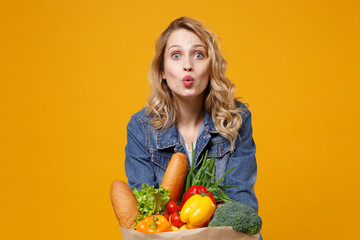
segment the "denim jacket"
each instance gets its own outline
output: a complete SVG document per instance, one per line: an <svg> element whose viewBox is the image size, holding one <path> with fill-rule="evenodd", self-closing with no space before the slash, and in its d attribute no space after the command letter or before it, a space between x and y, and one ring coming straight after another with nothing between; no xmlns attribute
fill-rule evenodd
<svg viewBox="0 0 360 240"><path fill-rule="evenodd" d="M251 113L242 103L239 107L245 110L242 115L242 124L239 130L240 137L236 142L236 147L233 153L230 152L230 142L219 134L215 128L214 123L210 114L206 113L204 120L198 134L195 150L195 163L200 160L202 155L208 150L208 158L216 154L216 177L219 178L230 168L237 167L229 173L228 173L222 183L224 185L237 185L237 187L228 188L227 191L230 198L244 203L258 211L258 203L254 191L254 186L257 175L257 166L255 156L256 148L252 136ZM135 188L140 189L142 184L146 184L153 185L157 187L161 184L165 171L173 153L178 152L187 153L183 139L175 124L164 130L155 130L150 123L152 119L150 115L145 115L146 108L133 115L127 126L127 144L125 150L126 155L125 160L125 169L128 180L128 184L133 190Z"/></svg>

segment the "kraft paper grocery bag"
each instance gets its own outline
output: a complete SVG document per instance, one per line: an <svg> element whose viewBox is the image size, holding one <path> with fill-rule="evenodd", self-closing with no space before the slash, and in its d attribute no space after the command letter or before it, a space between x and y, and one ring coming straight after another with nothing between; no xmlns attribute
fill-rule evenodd
<svg viewBox="0 0 360 240"><path fill-rule="evenodd" d="M120 226L123 240L162 240L166 239L173 240L203 240L201 239L208 240L258 240L260 235L258 234L248 235L244 233L235 231L230 227L207 227L195 229L184 230L169 232L158 233L152 234L145 234L135 230L122 227Z"/></svg>

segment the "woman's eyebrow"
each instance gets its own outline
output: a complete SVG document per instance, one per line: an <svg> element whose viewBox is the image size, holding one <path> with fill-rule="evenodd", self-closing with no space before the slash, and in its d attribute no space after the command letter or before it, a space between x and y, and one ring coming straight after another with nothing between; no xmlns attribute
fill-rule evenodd
<svg viewBox="0 0 360 240"><path fill-rule="evenodd" d="M201 44L196 44L194 45L190 48L194 48L201 47L205 49L205 46ZM168 51L172 48L175 47L183 48L182 47L181 45L174 44L176 45L173 45L169 46Z"/></svg>

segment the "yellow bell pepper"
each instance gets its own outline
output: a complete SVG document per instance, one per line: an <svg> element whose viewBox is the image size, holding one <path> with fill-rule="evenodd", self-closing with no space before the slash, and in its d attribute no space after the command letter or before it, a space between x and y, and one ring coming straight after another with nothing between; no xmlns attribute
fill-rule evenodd
<svg viewBox="0 0 360 240"><path fill-rule="evenodd" d="M187 223L187 227L191 229L192 228L198 228L204 226L205 223L210 219L214 212L216 208L216 206L213 202L210 197L205 195L196 194L192 196L191 196L185 203L181 211L180 216L182 222Z"/></svg>

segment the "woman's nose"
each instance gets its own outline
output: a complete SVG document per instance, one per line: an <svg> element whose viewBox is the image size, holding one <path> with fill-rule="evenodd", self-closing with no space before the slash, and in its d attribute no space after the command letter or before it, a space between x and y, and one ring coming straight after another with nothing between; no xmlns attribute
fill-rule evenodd
<svg viewBox="0 0 360 240"><path fill-rule="evenodd" d="M189 72L193 70L191 58L189 57L185 57L184 62L184 71Z"/></svg>
<svg viewBox="0 0 360 240"><path fill-rule="evenodd" d="M188 72L192 71L192 67L184 67L184 70Z"/></svg>

